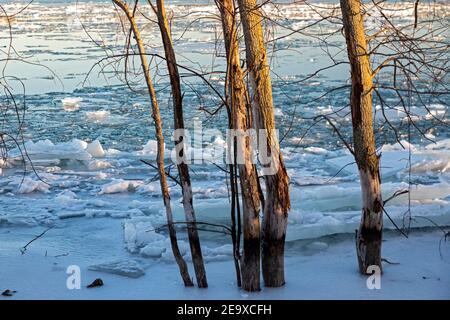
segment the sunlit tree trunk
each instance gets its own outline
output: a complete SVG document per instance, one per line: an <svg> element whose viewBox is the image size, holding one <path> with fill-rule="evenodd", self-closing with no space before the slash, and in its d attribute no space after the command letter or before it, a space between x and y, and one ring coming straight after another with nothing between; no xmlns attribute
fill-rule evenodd
<svg viewBox="0 0 450 320"><path fill-rule="evenodd" d="M275 122L270 71L263 35L262 24L262 17L256 0L238 0L239 7L246 48L246 56L247 64L250 74L250 80L252 87L252 97L251 101L255 128L264 130L267 141L259 140L260 148L262 143L266 144L269 158L269 167L265 171L266 196L264 208L262 250L262 267L265 286L274 287L282 286L285 282L284 271L284 251L288 212L290 208L289 181L280 150L278 138L275 129Z"/></svg>
<svg viewBox="0 0 450 320"><path fill-rule="evenodd" d="M208 287L206 275L197 227L195 213L193 205L193 196L189 171L188 165L185 160L184 151L184 143L180 137L175 143L176 147L177 166L182 190L183 202L186 220L188 224L188 235L193 263L198 286L202 288ZM163 0L157 0L157 7L155 10L158 18L158 22L161 33L170 80L173 98L174 126L175 129L184 129L183 107L180 78L174 50Z"/></svg>
<svg viewBox="0 0 450 320"><path fill-rule="evenodd" d="M351 79L352 83L351 98L351 108L355 159L359 170L362 195L362 213L360 226L356 238L356 248L359 267L361 273L366 274L368 266L375 265L381 267L382 221L383 206L381 195L379 165L379 157L376 152L372 115L372 72L369 59L363 21L363 15L360 0L340 0L343 19L344 29L348 52L348 56L351 68Z"/></svg>
<svg viewBox="0 0 450 320"><path fill-rule="evenodd" d="M233 0L216 0L217 4L221 13L222 24L226 50L227 62L227 71L228 90L233 128L237 134L234 143L236 155L233 159L238 159L239 163L235 164L238 166L241 190L243 213L243 229L244 233L243 244L243 253L241 261L242 283L242 289L249 291L256 291L260 290L260 222L259 217L260 203L258 189L258 179L252 159L251 144L247 129L249 128L250 121L247 110L248 105L247 92L243 72L240 66L240 61Z"/></svg>
<svg viewBox="0 0 450 320"><path fill-rule="evenodd" d="M193 284L189 274L187 265L180 252L177 241L176 231L173 224L173 217L170 200L170 195L168 187L164 165L164 140L159 107L154 87L151 79L149 67L143 42L138 27L131 10L127 4L120 0L113 0L116 5L123 10L129 21L138 48L141 65L143 71L152 108L152 117L154 121L158 148L157 153L157 164L159 172L160 184L164 204L166 213L172 250L176 261L179 267L180 273L184 282L185 286L193 286Z"/></svg>

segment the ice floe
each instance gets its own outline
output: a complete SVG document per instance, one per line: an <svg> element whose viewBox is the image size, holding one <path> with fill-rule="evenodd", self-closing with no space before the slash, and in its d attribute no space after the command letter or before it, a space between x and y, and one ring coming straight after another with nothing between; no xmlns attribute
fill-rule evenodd
<svg viewBox="0 0 450 320"><path fill-rule="evenodd" d="M82 99L83 98L73 97L67 97L63 99L62 98L61 102L65 111L71 112L79 110Z"/></svg>
<svg viewBox="0 0 450 320"><path fill-rule="evenodd" d="M145 271L139 262L129 259L124 259L92 265L88 267L88 270L109 273L123 276L133 278L138 278L145 275Z"/></svg>

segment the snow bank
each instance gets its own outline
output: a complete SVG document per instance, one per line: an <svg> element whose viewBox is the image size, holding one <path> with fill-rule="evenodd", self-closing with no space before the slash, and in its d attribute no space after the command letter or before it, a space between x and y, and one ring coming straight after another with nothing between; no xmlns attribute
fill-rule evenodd
<svg viewBox="0 0 450 320"><path fill-rule="evenodd" d="M438 248L442 235L441 231L413 232L407 240L395 233L385 233L383 243L383 257L400 265L383 263L384 272L381 282L381 290L368 290L366 286L367 277L361 276L357 271L353 236L333 237L325 238L318 242L300 242L287 247L285 260L286 286L279 289L263 288L257 293L245 293L237 287L232 257L223 262L210 262L206 268L211 285L207 291L197 288L184 288L177 265L152 261L148 263L127 253L111 235L120 229L120 222L116 220L104 220L94 225L92 221L81 221L67 224L48 233L39 241L35 241L25 256L17 253L17 244L25 244L33 235L42 232L42 227L31 229L27 232L7 227L0 235L0 241L3 245L0 251L0 260L9 262L2 265L2 287L17 290L17 294L7 299L191 299L195 300L212 299L365 299L450 299L450 274L448 270L450 258L450 241L441 241L441 252ZM81 266L82 290L66 290L66 267L75 263ZM105 285L97 290L84 288L96 278L102 278ZM146 273L136 281L128 276L137 273ZM56 254L67 253L69 243L70 255L53 258ZM44 259L45 251L49 256Z"/></svg>

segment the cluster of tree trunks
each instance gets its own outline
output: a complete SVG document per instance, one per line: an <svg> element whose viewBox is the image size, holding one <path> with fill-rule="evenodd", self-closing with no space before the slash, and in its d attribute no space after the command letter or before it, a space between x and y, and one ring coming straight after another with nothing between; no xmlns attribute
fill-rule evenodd
<svg viewBox="0 0 450 320"><path fill-rule="evenodd" d="M241 274L243 290L260 291L260 274L261 266L265 286L276 287L284 285L284 248L288 213L290 209L289 180L280 150L278 137L276 130L270 71L264 39L262 23L263 18L257 0L237 0L237 8L234 0L216 0L221 16L227 61L226 99L228 110L230 127L238 133L233 139L234 157L238 156L240 161L229 167L238 171L243 214L243 250L239 269ZM382 217L383 209L380 186L379 157L376 152L372 115L373 72L370 65L360 0L340 0L346 42L351 71L352 86L350 99L353 130L353 149L360 176L362 195L362 217L356 240L358 262L361 273L365 274L370 265L381 266ZM164 140L158 102L151 78L145 50L133 12L122 0L113 0L116 5L123 10L129 21L138 49L152 108L158 146L157 162L161 187L173 252L185 285L192 286L187 266L179 251L173 220L164 164ZM208 287L196 222L189 168L185 161L183 139L179 138L176 142L178 173L183 196L183 202L191 251L198 287ZM173 96L174 129L184 129L183 104L180 77L163 0L157 0L155 6L148 0L158 19ZM263 156L270 161L262 161L265 195L261 191L257 170L252 158L253 152L247 131L250 127L264 133L263 138L259 136L259 148L268 151ZM247 70L250 81L250 88L246 87L245 72L242 68L239 50L237 12L238 10L245 44ZM260 214L263 210L262 231L260 224Z"/></svg>
<svg viewBox="0 0 450 320"><path fill-rule="evenodd" d="M267 144L267 156L270 160L267 164L271 169L264 177L266 189L264 208L262 234L262 266L264 285L270 287L278 287L284 285L285 281L284 272L284 251L288 212L290 209L289 180L280 150L278 138L276 131L270 72L264 40L262 25L263 18L256 0L238 0L240 14L245 43L247 68L249 72L252 91L251 96L251 101L254 125L257 130L265 132L265 139L260 139L259 144L263 143Z"/></svg>
<svg viewBox="0 0 450 320"><path fill-rule="evenodd" d="M233 142L235 156L239 157L241 161L237 164L238 168L241 191L243 214L243 254L241 259L242 285L243 289L249 291L256 291L260 290L260 221L259 216L260 206L260 202L257 171L252 160L252 152L251 148L250 137L247 133L247 129L251 127L250 110L247 90L245 82L244 73L241 67L238 42L237 27L233 0L216 0L221 14L224 39L226 51L227 65L228 101L230 112L232 128L239 134Z"/></svg>

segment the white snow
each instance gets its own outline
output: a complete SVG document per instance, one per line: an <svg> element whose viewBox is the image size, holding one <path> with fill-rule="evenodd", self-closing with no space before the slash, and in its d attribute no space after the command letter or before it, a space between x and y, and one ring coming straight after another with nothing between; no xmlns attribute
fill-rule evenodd
<svg viewBox="0 0 450 320"><path fill-rule="evenodd" d="M127 249L131 252L136 252L141 248L149 246L150 243L155 243L160 244L161 240L165 240L165 237L155 232L151 219L147 217L141 217L128 220L124 225L124 238L126 245ZM146 249L149 250L149 248Z"/></svg>
<svg viewBox="0 0 450 320"><path fill-rule="evenodd" d="M156 194L160 193L160 186L159 182L153 182L151 183L138 185L137 192L141 194Z"/></svg>
<svg viewBox="0 0 450 320"><path fill-rule="evenodd" d="M384 145L381 149L381 166L382 178L388 178L406 170L409 164L409 150L411 150L411 165L416 172L435 171L441 171L445 172L450 167L450 153L448 149L442 150L439 149L444 148L450 143L450 139L440 141L439 144L431 144L422 149L417 148L413 145L409 145L408 141L402 141L404 148L398 144L390 145ZM329 165L333 166L336 170L340 170L352 174L357 174L357 169L352 155L347 155L326 160Z"/></svg>
<svg viewBox="0 0 450 320"><path fill-rule="evenodd" d="M172 262L174 261L171 246L170 239L166 236L160 233L161 232L167 231L165 227L155 228L154 223L155 219L151 217L135 217L127 220L124 224L124 239L127 250L133 253L138 253L142 256L148 258L161 258L161 261ZM228 244L221 246L212 248L207 246L202 246L202 251L205 262L229 260L232 255L232 245ZM187 261L191 261L188 243L180 239L178 243L181 255L184 256Z"/></svg>
<svg viewBox="0 0 450 320"><path fill-rule="evenodd" d="M22 194L25 194L35 192L43 192L45 193L49 191L50 185L44 182L45 181L35 180L28 177L25 177L21 183L18 192Z"/></svg>
<svg viewBox="0 0 450 320"><path fill-rule="evenodd" d="M277 116L282 116L284 115L282 109L280 108L275 108L274 111L274 115Z"/></svg>
<svg viewBox="0 0 450 320"><path fill-rule="evenodd" d="M86 150L91 156L99 158L99 157L103 157L105 156L105 152L101 144L98 140L94 140L94 141L88 144L86 148Z"/></svg>
<svg viewBox="0 0 450 320"><path fill-rule="evenodd" d="M303 149L305 150L303 151L308 152L314 154L321 155L325 155L329 153L329 151L323 148L317 147L308 147Z"/></svg>
<svg viewBox="0 0 450 320"><path fill-rule="evenodd" d="M48 140L40 140L36 142L30 141L25 143L27 154L31 160L35 162L41 160L57 160L61 159L82 160L89 160L93 157L85 150L88 144L81 140L77 139L67 142L63 142L55 144L52 141ZM11 160L21 160L21 154L19 149L15 149L11 151Z"/></svg>
<svg viewBox="0 0 450 320"><path fill-rule="evenodd" d="M107 216L114 218L134 217L145 214L154 226L164 224L164 211L161 203L159 182L135 179L154 176L146 166L136 167L137 159L134 152L106 151L103 158L93 158L101 155L102 145L96 140L91 144L75 139L68 142L54 143L48 140L27 143L31 159L65 160L58 166L50 165L43 168L44 172L40 172L41 181L29 174L20 186L22 175L0 175L0 195L7 197L3 219L11 223L46 223L51 220L76 216L91 217ZM289 217L288 240L309 239L335 233L351 233L359 226L361 197L356 167L346 167L337 178L331 176L348 161L353 161L352 156L346 156L344 150L328 151L322 148L310 146L298 150L286 149L286 159L299 167L290 168L292 209ZM412 174L417 174L425 182L411 185L411 215L415 217L425 217L444 225L450 225L450 193L448 140L441 140L423 147L411 146L412 154ZM195 171L193 185L196 213L199 220L229 224L229 192L225 180L216 177L207 171ZM408 173L406 160L409 153L397 145L387 145L382 148L382 183L383 198L388 198L397 191L410 189L404 179ZM408 208L408 198L406 194L389 201L386 209L397 224L403 225L404 214ZM174 219L181 221L185 220L181 199L181 190L169 179ZM149 246L142 252L152 256L166 253L162 248L168 248L166 243L156 246ZM415 218L412 227L430 226L431 222L421 218ZM22 193L33 194L34 199L32 203L21 198ZM151 153L155 146L155 141L151 140L144 149ZM222 144L219 138L213 137L214 144ZM386 219L385 228L393 228L391 223ZM132 250L137 252L149 243ZM138 210L131 213L130 209Z"/></svg>
<svg viewBox="0 0 450 320"><path fill-rule="evenodd" d="M112 164L109 162L108 161L95 159L95 160L90 161L88 165L89 170L97 170L106 169L112 167Z"/></svg>
<svg viewBox="0 0 450 320"><path fill-rule="evenodd" d="M102 110L98 111L90 111L85 113L86 119L89 121L97 123L102 123L106 121L107 121L110 116L110 112L105 110Z"/></svg>
<svg viewBox="0 0 450 320"><path fill-rule="evenodd" d="M82 101L82 98L74 97L67 97L61 100L63 107L65 111L71 112L79 110L81 101Z"/></svg>
<svg viewBox="0 0 450 320"><path fill-rule="evenodd" d="M145 257L152 258L160 258L165 251L166 253L167 248L160 246L155 246L152 244L150 244L140 249L140 254Z"/></svg>
<svg viewBox="0 0 450 320"><path fill-rule="evenodd" d="M69 190L65 190L59 194L55 197L55 200L63 205L68 205L73 204L76 200L77 202L77 197L75 193Z"/></svg>
<svg viewBox="0 0 450 320"><path fill-rule="evenodd" d="M221 135L215 137L213 142L213 146L218 147L226 148L227 144L227 142L222 138L224 137L220 136Z"/></svg>
<svg viewBox="0 0 450 320"><path fill-rule="evenodd" d="M440 150L445 151L450 149L450 139L445 139L438 141L435 143L431 143L426 146L425 145L425 149L430 150Z"/></svg>
<svg viewBox="0 0 450 320"><path fill-rule="evenodd" d="M229 254L231 250L230 243L215 247L217 256L222 253L228 255L220 261L209 259L206 265L209 289L184 288L176 264L171 260L157 260L153 257L145 258L141 253L141 259L123 249L120 242L121 221L103 218L92 220L74 220L50 231L43 237L32 244L23 256L18 249L31 239L33 235L42 232L42 226L20 231L10 227L0 234L0 241L3 245L0 251L0 259L9 261L0 268L1 289L18 290L13 297L2 299L232 299L450 299L450 242L444 241L442 231L415 231L406 239L393 232L385 234L383 246L383 257L399 265L385 264L380 290L369 290L366 285L367 277L358 274L355 253L353 235L328 237L317 240L291 243L286 252L286 286L276 289L262 288L262 292L248 293L236 287L233 260ZM80 265L82 289L70 290L66 288L67 268L71 265ZM95 278L101 278L105 285L95 289L85 289ZM151 256L159 251L150 248L145 251ZM194 275L191 262L188 260L191 276ZM163 253L171 256L171 250Z"/></svg>
<svg viewBox="0 0 450 320"><path fill-rule="evenodd" d="M112 148L110 148L106 150L105 153L110 156L117 156L121 154L122 152L119 150Z"/></svg>
<svg viewBox="0 0 450 320"><path fill-rule="evenodd" d="M137 154L143 156L156 157L158 148L156 140L149 140L143 147L143 149L137 152Z"/></svg>
<svg viewBox="0 0 450 320"><path fill-rule="evenodd" d="M114 179L113 181L109 183L102 186L100 191L99 194L109 194L127 192L134 192L138 186L144 184L140 181L125 180L119 179Z"/></svg>
<svg viewBox="0 0 450 320"><path fill-rule="evenodd" d="M119 275L132 278L138 278L144 276L145 272L141 265L137 261L128 259L119 260L115 261L98 264L89 266L88 270Z"/></svg>

